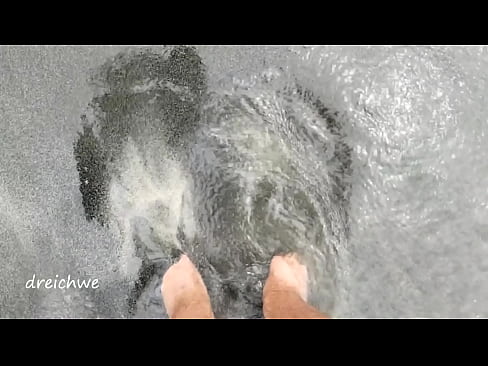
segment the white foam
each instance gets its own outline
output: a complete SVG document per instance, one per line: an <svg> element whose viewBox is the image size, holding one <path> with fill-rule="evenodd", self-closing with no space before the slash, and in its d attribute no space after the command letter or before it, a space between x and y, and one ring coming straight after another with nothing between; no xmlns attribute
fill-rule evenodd
<svg viewBox="0 0 488 366"><path fill-rule="evenodd" d="M141 261L136 255L133 237L139 228L137 218L145 219L153 231L153 235L158 239L157 244L148 240L144 242L152 254L152 258L163 255L164 251L171 247L181 248L177 238L178 226L182 224L190 236L194 231L192 211L189 205L190 200L186 197L184 206L184 195L188 195L187 188L187 180L178 162L168 157L163 158L163 164L159 163L157 170L150 159L146 159L131 140L127 144L123 153L120 178L112 178L110 189L110 211L111 221L116 225L110 225L115 228L123 243L120 255L120 266L123 272L130 277L136 276Z"/></svg>

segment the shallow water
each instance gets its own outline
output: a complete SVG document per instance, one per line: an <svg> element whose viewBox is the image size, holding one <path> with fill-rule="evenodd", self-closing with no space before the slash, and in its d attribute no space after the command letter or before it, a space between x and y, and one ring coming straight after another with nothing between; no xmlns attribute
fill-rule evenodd
<svg viewBox="0 0 488 366"><path fill-rule="evenodd" d="M0 150L4 156L0 164L1 243L0 248L0 316L9 317L165 317L158 288L162 274L181 249L189 253L202 272L218 316L260 317L260 292L270 256L277 251L299 250L310 268L312 304L337 317L486 317L488 307L487 184L488 169L486 144L488 111L484 102L488 56L486 48L468 47L198 47L196 51L153 48L149 50L109 47L1 47L0 52ZM45 278L68 275L101 280L97 290L24 289L32 274Z"/></svg>

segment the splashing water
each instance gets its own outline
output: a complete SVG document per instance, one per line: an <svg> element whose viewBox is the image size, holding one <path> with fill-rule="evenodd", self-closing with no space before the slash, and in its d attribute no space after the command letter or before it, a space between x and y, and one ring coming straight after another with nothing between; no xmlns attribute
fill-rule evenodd
<svg viewBox="0 0 488 366"><path fill-rule="evenodd" d="M164 313L158 288L163 272L182 250L190 254L208 286L216 315L230 317L261 317L260 296L269 261L274 252L299 251L310 269L312 305L335 316L488 316L487 259L487 153L485 148L487 111L484 101L488 63L486 48L394 47L175 47L116 51L92 61L95 96L87 92L78 107L58 108L72 120L59 139L51 139L61 122L57 114L49 115L37 134L44 147L29 140L28 125L10 123L25 110L18 96L3 91L2 149L10 159L2 161L0 191L4 245L0 249L10 264L3 263L0 316L124 316L163 317ZM27 292L11 278L14 273L24 281L34 271L45 275L48 262L54 274L74 267L82 274L99 276L104 287L98 292ZM9 164L18 150L19 167L32 167L37 160L54 171L36 184L41 194L59 186L73 202L80 201L84 207L47 194L38 196L33 183L18 191L15 184L18 169ZM3 56L8 60L35 60L38 52L52 55L45 67L63 70L61 61L77 55L81 48L62 50L47 48L19 58L14 50ZM41 103L61 105L63 95ZM14 92L25 82L10 80ZM70 157L71 141L75 141L75 159ZM12 145L13 136L21 136L19 147ZM84 109L81 127L77 115ZM97 58L89 51L85 59ZM81 197L75 182L79 178ZM17 75L11 70L2 75ZM36 94L26 96L35 101Z"/></svg>

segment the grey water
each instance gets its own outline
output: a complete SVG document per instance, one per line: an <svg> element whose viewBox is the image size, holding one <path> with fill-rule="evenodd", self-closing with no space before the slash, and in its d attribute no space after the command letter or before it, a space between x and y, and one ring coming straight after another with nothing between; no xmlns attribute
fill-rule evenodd
<svg viewBox="0 0 488 366"><path fill-rule="evenodd" d="M311 303L334 317L488 317L488 202L487 93L488 47L285 47L208 47L1 47L0 53L0 317L166 317L159 290L162 274L181 252L187 252L202 273L217 317L261 317L261 292L270 258L278 252L298 251L309 268ZM98 289L34 289L25 287L34 274L38 278L73 277L99 279Z"/></svg>

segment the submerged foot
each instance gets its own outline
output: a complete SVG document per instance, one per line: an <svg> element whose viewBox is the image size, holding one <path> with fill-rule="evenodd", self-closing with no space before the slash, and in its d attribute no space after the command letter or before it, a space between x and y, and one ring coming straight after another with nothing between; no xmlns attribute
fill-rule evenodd
<svg viewBox="0 0 488 366"><path fill-rule="evenodd" d="M308 277L307 268L299 262L298 255L295 253L282 256L276 256L271 260L269 275L264 288L263 295L263 311L265 318L328 318L328 316L322 313L312 306L307 303L308 293Z"/></svg>
<svg viewBox="0 0 488 366"><path fill-rule="evenodd" d="M196 268L187 255L183 255L178 262L172 265L168 270L163 277L161 288L161 292L166 310L170 318L213 318L214 316L211 307L210 299L205 285L201 276Z"/></svg>
<svg viewBox="0 0 488 366"><path fill-rule="evenodd" d="M300 296L301 299L306 302L308 297L308 275L306 266L300 263L296 253L283 255L278 255L273 258L270 265L268 278L263 292L278 291L287 291L292 292Z"/></svg>

